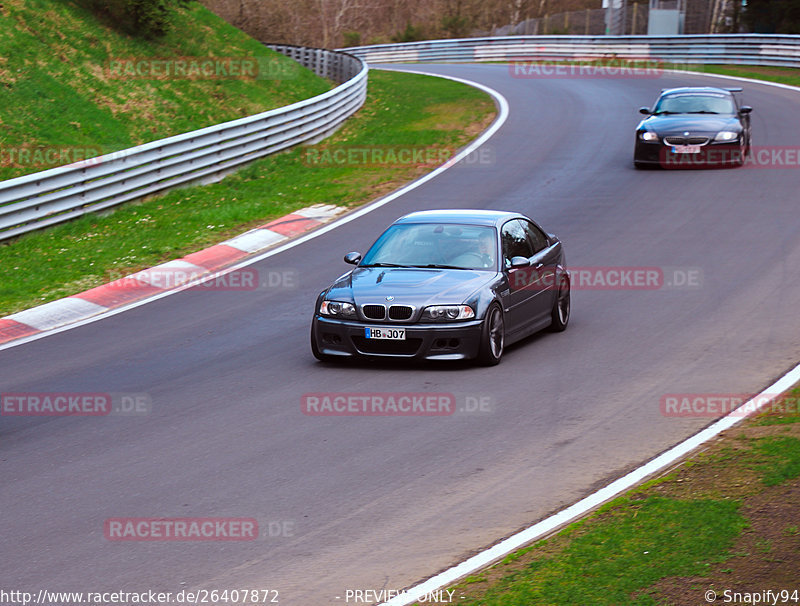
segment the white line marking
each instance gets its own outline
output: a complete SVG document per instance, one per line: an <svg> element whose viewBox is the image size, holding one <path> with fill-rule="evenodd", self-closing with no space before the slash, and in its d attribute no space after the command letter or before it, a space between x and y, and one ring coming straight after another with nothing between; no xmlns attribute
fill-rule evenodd
<svg viewBox="0 0 800 606"><path fill-rule="evenodd" d="M641 482L646 478L663 470L708 440L728 429L757 411L758 407L753 406L752 402L770 403L800 380L800 363L756 396L723 418L619 479L563 510L504 540L453 567L405 591L398 596L378 606L407 606L427 594L451 584L467 575L483 568L515 550L548 534L568 523L575 520ZM684 73L743 81L777 87L800 92L800 87L762 81L741 77L675 70L670 73ZM748 406L753 409L746 415L736 411L746 411Z"/></svg>
<svg viewBox="0 0 800 606"><path fill-rule="evenodd" d="M646 478L663 470L711 438L732 427L759 409L753 403L758 403L765 407L800 380L800 363L759 394L726 416L621 478L563 510L504 540L490 548L406 591L378 606L404 606L412 603L421 596L451 584L457 580L484 567L515 550L582 516L607 501L638 484ZM736 411L747 411L749 405L751 410L746 415Z"/></svg>
<svg viewBox="0 0 800 606"><path fill-rule="evenodd" d="M0 345L0 351L14 347L106 318L177 293L215 278L258 262L315 238L383 206L434 178L473 152L495 134L505 122L509 113L508 101L497 91L479 83L460 78L424 72L412 71L408 73L417 73L457 81L482 90L493 97L499 108L498 116L488 129L459 153L442 166L390 194L355 211L323 227L261 254L245 260L214 274L203 277L176 288L124 306L57 328Z"/></svg>
<svg viewBox="0 0 800 606"><path fill-rule="evenodd" d="M419 598L489 564L516 549L581 516L664 468L714 436L731 427L749 415L736 416L736 410L720 420L642 466L562 511L502 541L494 546L408 590L401 595L378 606L406 606ZM67 326L29 337L0 346L0 351L108 317L170 295L229 272L242 268L291 248L377 209L428 181L465 157L486 142L505 122L509 113L508 102L502 94L484 85L460 78L410 70L409 72L439 77L461 82L485 91L495 99L500 109L497 119L482 135L449 162L408 185L322 228L263 254L184 286ZM752 401L770 394L782 393L800 380L800 364L755 397L742 405L740 409L749 405ZM745 81L792 90L798 92L800 87L730 76L677 70L673 73L686 73ZM774 395L769 400L759 400L767 404L776 399ZM399 69L389 71L405 71Z"/></svg>
<svg viewBox="0 0 800 606"><path fill-rule="evenodd" d="M795 92L800 92L800 87L781 83L764 81L740 76L730 76L722 74L677 70L664 70L670 73L682 73L686 74L704 76L728 79L745 82L764 85L781 88Z"/></svg>

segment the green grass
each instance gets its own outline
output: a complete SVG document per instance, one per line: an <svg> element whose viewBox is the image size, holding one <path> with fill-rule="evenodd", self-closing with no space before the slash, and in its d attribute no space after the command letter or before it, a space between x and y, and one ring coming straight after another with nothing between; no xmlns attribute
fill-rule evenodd
<svg viewBox="0 0 800 606"><path fill-rule="evenodd" d="M265 158L213 185L176 190L139 204L123 206L107 216L92 215L41 231L30 233L0 247L0 316L96 286L125 274L172 259L220 241L296 209L316 203L325 203L350 206L364 203L429 169L410 165L391 166L355 164L308 165L307 156L333 146L403 150L422 147L447 153L465 144L472 137L463 131L469 124L474 132L493 115L494 105L485 93L452 81L419 75L374 71L370 75L368 99L361 111L321 146L303 147Z"/></svg>
<svg viewBox="0 0 800 606"><path fill-rule="evenodd" d="M762 66L726 66L707 65L703 66L696 66L696 71L763 80L786 84L796 86L800 86L800 69Z"/></svg>
<svg viewBox="0 0 800 606"><path fill-rule="evenodd" d="M783 425L796 423L800 422L800 388L789 391L784 399L769 406L767 412L757 418L756 423L763 426L768 425Z"/></svg>
<svg viewBox="0 0 800 606"><path fill-rule="evenodd" d="M752 552L739 552L736 547L753 521L769 524L769 514L761 514L758 505L746 516L741 510L744 497L769 499L769 493L781 498L780 488L800 478L800 438L788 435L750 436L747 430L725 438L712 453L701 453L683 464L681 469L652 480L599 508L595 513L565 528L557 535L509 554L497 566L475 573L453 588L460 604L467 606L603 605L632 604L643 606L701 601L704 588L731 585L721 580L735 570L727 564L745 558L755 571L759 561L776 551L778 540L784 553L796 551L797 524L783 525L779 538L755 537ZM788 68L721 66L695 66L692 70L765 80L800 86L800 70ZM799 420L800 387L793 388L781 405L746 422L746 426L755 431L782 424L788 432ZM785 518L796 519L800 514L795 505L786 505ZM769 577L759 576L760 585L769 586ZM776 580L786 571L777 567L774 572ZM735 582L742 583L753 580L739 575ZM788 568L796 567L796 558L788 562ZM707 583L697 581L709 577Z"/></svg>
<svg viewBox="0 0 800 606"><path fill-rule="evenodd" d="M728 557L732 542L748 524L739 512L738 502L715 500L682 500L652 496L641 500L624 500L606 514L575 535L557 555L535 559L494 585L482 598L459 600L461 604L495 606L542 604L562 605L589 604L595 606L623 604L653 604L647 595L632 597L666 575L703 575L711 562L721 561Z"/></svg>
<svg viewBox="0 0 800 606"><path fill-rule="evenodd" d="M753 446L753 454L756 461L757 469L765 486L779 486L790 480L797 478L800 474L800 442L797 438L786 436L774 436L758 439Z"/></svg>
<svg viewBox="0 0 800 606"><path fill-rule="evenodd" d="M32 150L64 150L68 158L81 160L76 154L89 149L89 157L254 114L305 99L329 90L332 84L242 33L195 2L179 10L174 30L158 42L128 37L107 26L74 2L51 0L2 0L0 10L0 180L52 167ZM201 59L220 58L270 62L271 70L263 69L264 78L186 77L131 78L113 69L113 61L136 59L150 60L176 57Z"/></svg>
<svg viewBox="0 0 800 606"><path fill-rule="evenodd" d="M786 503L778 520L774 511L765 509L763 503L782 502L791 482L795 492L800 471L800 433L792 426L771 428L762 423L769 413L747 420L741 427L671 472L647 482L599 508L596 512L553 535L508 555L497 566L477 572L454 588L459 603L468 606L516 606L592 604L597 606L622 604L647 605L682 603L687 599L702 599L703 589L722 586L726 575L755 569L772 559L784 566L767 566L777 580L793 569L796 559L785 560L787 553L796 553L798 533L796 503ZM751 528L766 532L770 525L778 527L771 536L763 536ZM786 394L796 398L798 387ZM739 583L748 582L748 577L736 577ZM769 577L760 580L766 586L770 584Z"/></svg>

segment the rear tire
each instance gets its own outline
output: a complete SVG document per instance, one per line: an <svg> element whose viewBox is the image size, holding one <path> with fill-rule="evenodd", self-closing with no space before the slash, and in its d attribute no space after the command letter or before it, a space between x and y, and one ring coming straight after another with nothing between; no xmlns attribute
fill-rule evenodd
<svg viewBox="0 0 800 606"><path fill-rule="evenodd" d="M551 316L552 320L550 328L550 332L561 332L566 330L569 321L571 309L571 291L569 279L566 275L562 275L558 282L558 287Z"/></svg>
<svg viewBox="0 0 800 606"><path fill-rule="evenodd" d="M504 350L504 343L505 339L503 315L500 306L495 303L491 305L487 311L485 320L482 327L481 341L477 360L481 365L488 366L493 366L499 364Z"/></svg>

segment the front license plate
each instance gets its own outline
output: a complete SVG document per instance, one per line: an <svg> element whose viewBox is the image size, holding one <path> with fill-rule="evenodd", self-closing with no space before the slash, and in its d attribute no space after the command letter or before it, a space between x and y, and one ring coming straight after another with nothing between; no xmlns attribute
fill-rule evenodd
<svg viewBox="0 0 800 606"><path fill-rule="evenodd" d="M672 152L677 154L682 153L686 153L693 154L700 153L700 146L694 145L677 145L672 147Z"/></svg>
<svg viewBox="0 0 800 606"><path fill-rule="evenodd" d="M368 339L395 340L406 340L406 330L403 328L377 328L365 327L365 337Z"/></svg>

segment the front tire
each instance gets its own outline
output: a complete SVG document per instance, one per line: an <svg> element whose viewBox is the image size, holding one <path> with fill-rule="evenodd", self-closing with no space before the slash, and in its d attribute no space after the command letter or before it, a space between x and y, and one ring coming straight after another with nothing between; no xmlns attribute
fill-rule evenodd
<svg viewBox="0 0 800 606"><path fill-rule="evenodd" d="M477 359L481 365L492 366L499 364L504 350L504 342L505 338L503 314L499 305L494 304L489 307L482 329L481 340L479 352Z"/></svg>
<svg viewBox="0 0 800 606"><path fill-rule="evenodd" d="M551 316L552 321L549 329L553 332L561 332L566 329L569 321L571 310L571 291L569 279L566 275L562 275L558 282L558 287Z"/></svg>
<svg viewBox="0 0 800 606"><path fill-rule="evenodd" d="M738 150L737 156L732 165L737 168L743 166L749 152L749 144L743 141Z"/></svg>

